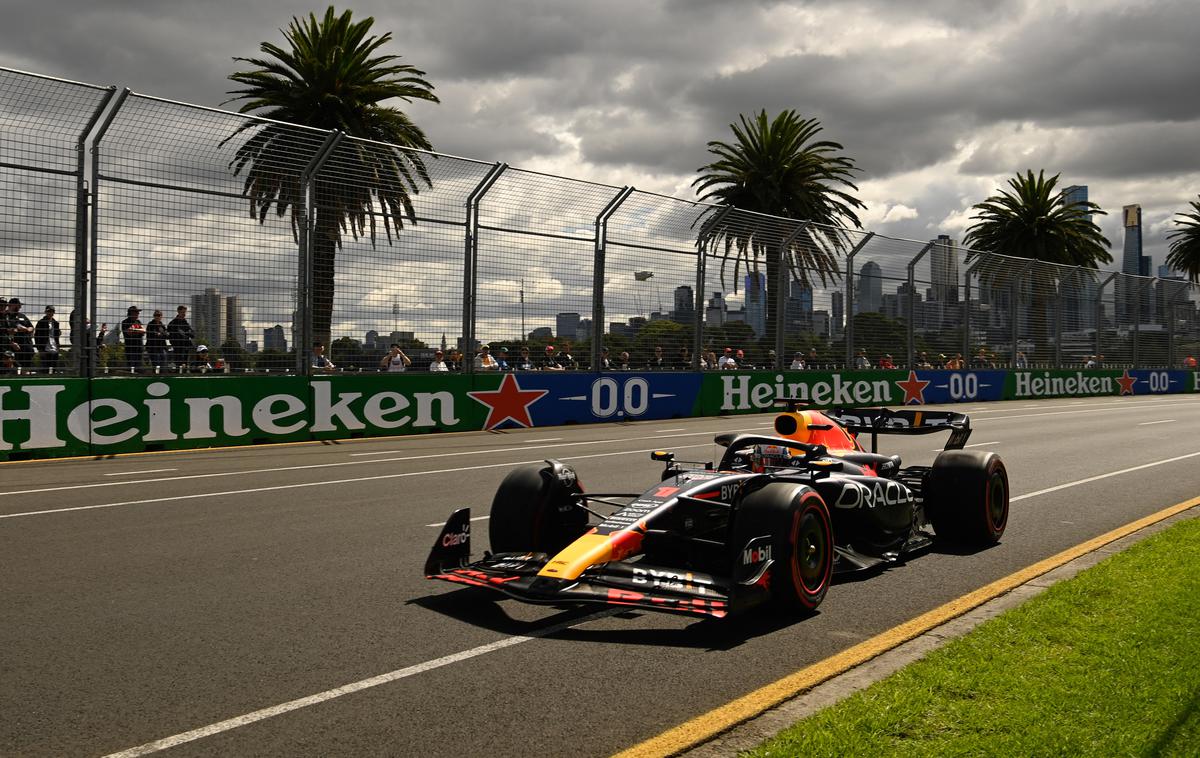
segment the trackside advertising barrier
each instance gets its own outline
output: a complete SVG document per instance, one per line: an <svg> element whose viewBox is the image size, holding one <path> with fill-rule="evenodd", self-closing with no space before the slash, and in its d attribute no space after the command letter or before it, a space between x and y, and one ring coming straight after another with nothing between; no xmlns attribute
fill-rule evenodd
<svg viewBox="0 0 1200 758"><path fill-rule="evenodd" d="M87 379L22 378L0 380L0 460L11 460L454 431L488 430L630 420L648 420L770 411L776 399L796 397L816 407L976 402L1012 399L1160 394L1200 392L1200 371L1144 369L1140 370L818 371L753 371L694 373L543 373L488 375L421 374L333 375L326 377L134 377Z"/></svg>

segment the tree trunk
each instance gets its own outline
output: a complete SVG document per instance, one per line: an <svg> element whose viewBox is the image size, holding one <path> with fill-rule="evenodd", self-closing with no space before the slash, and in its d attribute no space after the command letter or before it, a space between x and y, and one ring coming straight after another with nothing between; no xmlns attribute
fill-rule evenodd
<svg viewBox="0 0 1200 758"><path fill-rule="evenodd" d="M311 249L312 273L312 330L314 342L320 342L328 347L331 343L331 329L335 284L335 262L337 246L337 220L330 217L334 214L318 210L317 222L315 226ZM307 352L310 347L306 345L302 348Z"/></svg>

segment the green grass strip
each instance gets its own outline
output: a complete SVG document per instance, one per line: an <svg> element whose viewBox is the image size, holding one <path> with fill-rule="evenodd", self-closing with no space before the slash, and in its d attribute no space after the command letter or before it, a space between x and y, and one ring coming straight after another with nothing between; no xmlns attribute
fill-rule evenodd
<svg viewBox="0 0 1200 758"><path fill-rule="evenodd" d="M1200 519L1185 521L1106 560L991 621L871 687L799 723L746 755L762 758L780 756L1157 756L1200 756Z"/></svg>

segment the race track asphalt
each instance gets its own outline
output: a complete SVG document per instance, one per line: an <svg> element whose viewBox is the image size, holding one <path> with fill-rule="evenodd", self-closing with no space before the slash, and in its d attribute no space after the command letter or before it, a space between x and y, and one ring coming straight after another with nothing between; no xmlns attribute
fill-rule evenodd
<svg viewBox="0 0 1200 758"><path fill-rule="evenodd" d="M106 755L174 737L153 747L166 755L602 756L616 752L1068 547L1200 493L1200 396L1141 396L961 405L976 429L969 443L1003 455L1016 499L1003 542L975 555L932 552L864 580L835 583L817 615L800 621L759 618L715 623L662 614L531 607L478 590L423 580L422 565L441 521L457 506L485 517L496 484L513 464L555 457L573 461L589 491L639 490L657 480L661 465L648 460L651 449L678 449L680 458L711 459L714 432L769 429L773 414L458 434L1 465L0 473L0 756ZM884 438L880 449L900 453L907 463L928 463L944 437ZM475 553L486 547L486 521L476 521Z"/></svg>

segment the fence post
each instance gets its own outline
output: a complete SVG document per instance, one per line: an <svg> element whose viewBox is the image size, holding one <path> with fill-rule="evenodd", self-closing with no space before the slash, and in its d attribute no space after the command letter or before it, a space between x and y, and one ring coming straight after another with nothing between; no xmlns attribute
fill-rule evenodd
<svg viewBox="0 0 1200 758"><path fill-rule="evenodd" d="M695 300L695 319L694 353L698 355L703 351L704 331L705 300L704 295L706 283L707 249L708 239L697 239L697 262ZM716 227L734 210L733 206L712 206L715 212L712 218L706 225L712 228ZM699 358L693 357L693 365L699 370Z"/></svg>
<svg viewBox="0 0 1200 758"><path fill-rule="evenodd" d="M970 270L964 265L963 284L963 333L961 342L963 356L969 356L970 352L970 316L971 312L970 305L971 300Z"/></svg>
<svg viewBox="0 0 1200 758"><path fill-rule="evenodd" d="M1080 272L1081 268L1077 266L1072 268L1067 276L1057 280L1057 285L1055 335L1054 365L1057 370L1063 368L1062 341L1064 314L1064 301L1063 292L1066 282L1073 281L1075 275Z"/></svg>
<svg viewBox="0 0 1200 758"><path fill-rule="evenodd" d="M1011 339L1010 366L1015 367L1017 362L1020 320L1019 319L1020 311L1019 302L1021 281L1036 261L1030 258L1015 276L1010 288L1011 313ZM966 354L968 361L970 356Z"/></svg>
<svg viewBox="0 0 1200 758"><path fill-rule="evenodd" d="M601 371L601 350L604 333L604 287L606 260L607 222L634 191L634 187L626 186L611 200L598 215L595 221L593 276L592 329L590 352L590 362L594 371Z"/></svg>
<svg viewBox="0 0 1200 758"><path fill-rule="evenodd" d="M92 376L94 372L94 353L87 348L87 330L84 326L88 309L89 280L93 275L89 253L89 184L86 177L87 163L86 138L96 125L102 113L111 101L116 92L116 86L109 87L79 134L76 142L75 233L75 282L70 323L72 346L72 360L77 376Z"/></svg>
<svg viewBox="0 0 1200 758"><path fill-rule="evenodd" d="M789 233L780 243L779 254L779 263L777 275L778 281L770 285L774 288L776 323L774 346L776 357L775 365L771 368L781 370L783 366L784 352L784 332L786 325L786 313L788 273L786 262L786 252L788 248L808 227L810 222L802 221L793 232Z"/></svg>
<svg viewBox="0 0 1200 758"><path fill-rule="evenodd" d="M293 320L293 337L297 376L310 375L309 351L313 340L312 317L312 279L313 269L311 257L312 241L315 231L315 215L313 208L316 199L313 179L323 166L343 136L343 132L334 130L330 133L300 174L302 207L298 209L299 234L298 247L298 263L296 295L296 315ZM297 319L300 323L298 330L295 323ZM332 344L328 348L332 352Z"/></svg>
<svg viewBox="0 0 1200 758"><path fill-rule="evenodd" d="M907 265L907 283L909 291L906 312L907 316L906 341L907 345L906 356L906 367L910 369L914 368L915 354L915 266L932 248L935 243L931 242L925 245Z"/></svg>
<svg viewBox="0 0 1200 758"><path fill-rule="evenodd" d="M1102 352L1102 342L1103 312L1103 292L1106 287L1119 273L1114 272L1102 281L1097 290L1097 297L1095 305L1096 312L1095 341L1095 355L1099 356Z"/></svg>
<svg viewBox="0 0 1200 758"><path fill-rule="evenodd" d="M464 271L463 288L463 316L462 341L465 346L463 371L468 374L473 373L473 364L475 340L476 298L476 268L478 252L478 210L480 200L508 167L508 164L498 162L493 165L484 177L469 194L466 201ZM527 337L522 334L522 341Z"/></svg>
<svg viewBox="0 0 1200 758"><path fill-rule="evenodd" d="M1140 324L1142 320L1144 308L1143 307L1144 303L1143 299L1154 279L1146 278L1144 282L1139 282L1139 286L1136 288L1135 305L1135 311L1132 346L1132 361L1134 370L1140 368Z"/></svg>
<svg viewBox="0 0 1200 758"><path fill-rule="evenodd" d="M1186 285L1174 287L1175 292L1167 298L1165 305L1167 324L1167 369L1172 368L1176 365L1175 358L1175 334L1176 310L1179 305L1176 301L1181 294L1186 294L1188 287ZM1176 283L1164 279L1165 286L1170 286Z"/></svg>
<svg viewBox="0 0 1200 758"><path fill-rule="evenodd" d="M853 367L854 331L853 327L855 311L854 294L854 278L853 261L858 252L875 236L875 232L870 232L847 254L846 267L846 301L845 305L846 323L844 331L845 339L845 358L846 368Z"/></svg>
<svg viewBox="0 0 1200 758"><path fill-rule="evenodd" d="M101 346L96 337L98 318L97 308L98 292L97 274L99 242L98 238L99 208L100 143L110 127L120 109L131 92L130 88L124 88L117 96L106 116L97 128L92 140L91 173L91 208L90 231L91 243L90 260L91 276L88 284L89 290L88 318L91 322L84 330L79 341L82 349L95 354L88 357L88 364L93 373L98 363ZM82 317L78 319L83 324Z"/></svg>

